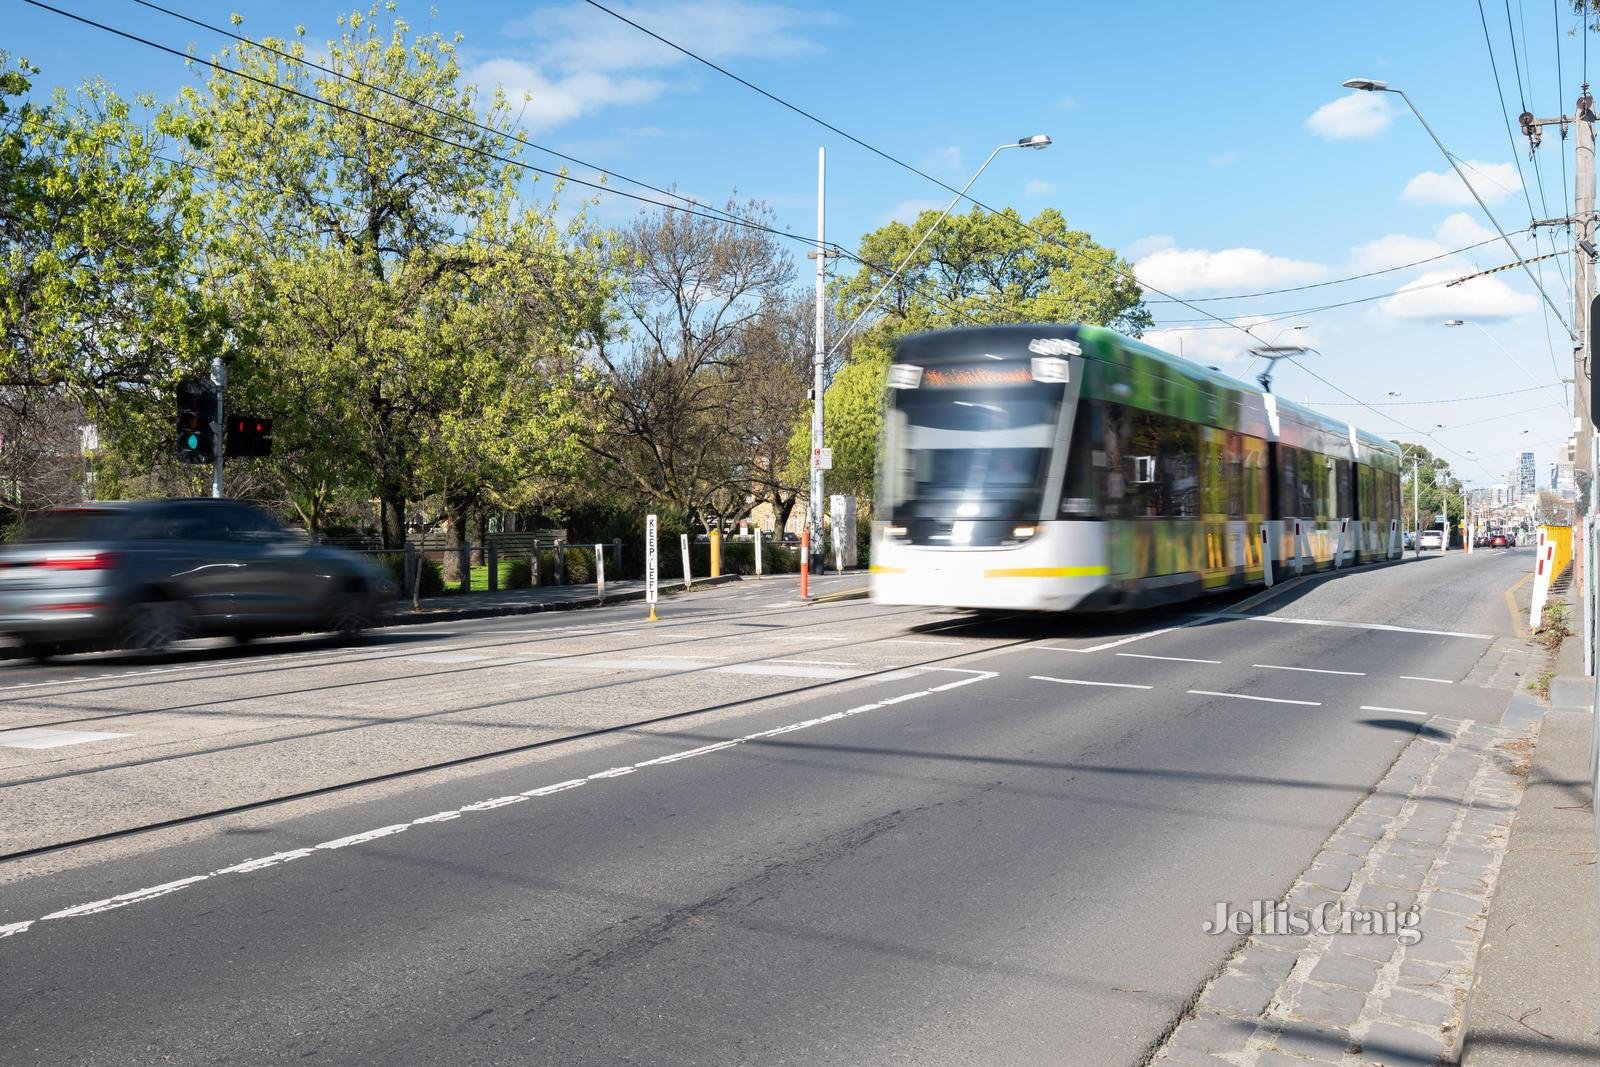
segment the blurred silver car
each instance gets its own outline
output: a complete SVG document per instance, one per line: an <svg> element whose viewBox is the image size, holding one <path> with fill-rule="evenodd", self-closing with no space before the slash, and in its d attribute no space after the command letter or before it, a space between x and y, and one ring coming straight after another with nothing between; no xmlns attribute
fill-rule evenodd
<svg viewBox="0 0 1600 1067"><path fill-rule="evenodd" d="M380 621L398 591L387 570L356 554L313 544L252 505L232 500L181 499L91 503L42 511L26 522L22 539L0 548L0 632L18 641L27 655L41 659L59 652L112 647L153 655L190 636L227 635L238 638L326 630L353 635Z"/></svg>

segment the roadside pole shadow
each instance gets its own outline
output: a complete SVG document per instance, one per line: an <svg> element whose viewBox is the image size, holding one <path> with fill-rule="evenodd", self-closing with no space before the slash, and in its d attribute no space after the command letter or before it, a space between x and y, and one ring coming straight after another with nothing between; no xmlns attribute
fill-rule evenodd
<svg viewBox="0 0 1600 1067"><path fill-rule="evenodd" d="M1440 741L1451 741L1451 735L1423 722L1410 720L1369 718L1358 720L1360 724L1385 729L1416 734L1418 736Z"/></svg>

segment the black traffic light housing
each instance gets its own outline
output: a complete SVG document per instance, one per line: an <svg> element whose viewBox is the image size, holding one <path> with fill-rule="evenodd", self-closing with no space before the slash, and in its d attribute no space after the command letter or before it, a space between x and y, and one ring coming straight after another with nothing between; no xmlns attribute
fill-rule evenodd
<svg viewBox="0 0 1600 1067"><path fill-rule="evenodd" d="M216 443L213 422L217 408L217 390L211 382L197 379L183 379L178 386L178 404L176 436L180 462L199 464L212 464L216 457Z"/></svg>
<svg viewBox="0 0 1600 1067"><path fill-rule="evenodd" d="M272 419L234 413L227 418L225 428L225 457L232 458L264 457L271 455L272 435Z"/></svg>

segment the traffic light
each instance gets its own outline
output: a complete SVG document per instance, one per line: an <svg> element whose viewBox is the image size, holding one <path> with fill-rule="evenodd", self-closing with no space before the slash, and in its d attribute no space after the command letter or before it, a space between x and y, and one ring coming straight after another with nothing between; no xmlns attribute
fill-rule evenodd
<svg viewBox="0 0 1600 1067"><path fill-rule="evenodd" d="M217 407L217 393L214 385L208 381L184 378L178 385L177 443L180 462L209 465L215 461L216 445L213 424Z"/></svg>
<svg viewBox="0 0 1600 1067"><path fill-rule="evenodd" d="M243 414L235 414L227 419L225 430L225 457L232 458L264 457L271 454L272 436L272 420Z"/></svg>

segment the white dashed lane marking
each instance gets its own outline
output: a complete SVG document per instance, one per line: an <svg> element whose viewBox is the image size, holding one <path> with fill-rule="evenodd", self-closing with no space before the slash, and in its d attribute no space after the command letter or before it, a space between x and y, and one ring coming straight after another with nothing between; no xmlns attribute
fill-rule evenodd
<svg viewBox="0 0 1600 1067"><path fill-rule="evenodd" d="M1138 684L1074 679L1068 679L1045 676L1029 676L1033 680L1039 680L1059 684L1143 690L1151 690L1154 686Z"/></svg>
<svg viewBox="0 0 1600 1067"><path fill-rule="evenodd" d="M1415 716L1424 718L1429 717L1430 713L1416 710L1390 707L1376 706L1370 706L1362 705L1359 710L1366 711L1400 714Z"/></svg>
<svg viewBox="0 0 1600 1067"><path fill-rule="evenodd" d="M1210 659L1168 656L1121 652L1114 654L1119 657L1201 664L1220 665L1222 661Z"/></svg>
<svg viewBox="0 0 1600 1067"><path fill-rule="evenodd" d="M1366 676L1366 672L1337 670L1281 665L1262 664L1251 664L1255 668L1335 675L1362 677Z"/></svg>
<svg viewBox="0 0 1600 1067"><path fill-rule="evenodd" d="M1401 680L1406 680L1423 682L1437 684L1454 684L1452 680L1448 679L1437 678L1418 676L1400 676Z"/></svg>
<svg viewBox="0 0 1600 1067"><path fill-rule="evenodd" d="M897 695L830 714L643 761L635 764L598 771L584 778L573 779L506 796L497 797L411 820L331 840L308 848L296 849L245 861L204 874L184 878L47 913L39 919L0 924L0 939L23 934L40 922L97 914L154 899L226 875L252 874L286 863L332 852L402 833L411 828L452 822L468 814L476 814L581 787L588 782L631 775L640 770L660 766L837 721L863 713L941 693L996 677L996 672L950 667L928 667L921 670L967 675L952 682Z"/></svg>
<svg viewBox="0 0 1600 1067"><path fill-rule="evenodd" d="M1187 691L1189 694L1230 698L1254 701L1307 706L1321 706L1321 702L1282 698L1276 698L1237 693L1199 690L1192 689Z"/></svg>

